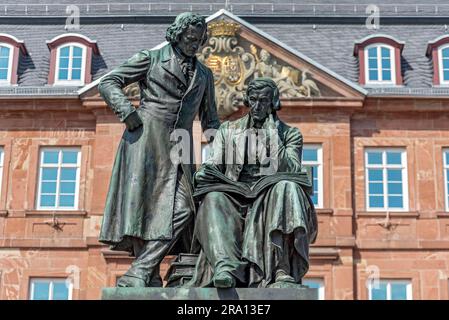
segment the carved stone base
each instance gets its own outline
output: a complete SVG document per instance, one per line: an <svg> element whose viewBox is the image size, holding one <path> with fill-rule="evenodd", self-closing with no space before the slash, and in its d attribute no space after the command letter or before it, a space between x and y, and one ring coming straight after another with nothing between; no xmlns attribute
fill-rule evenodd
<svg viewBox="0 0 449 320"><path fill-rule="evenodd" d="M228 289L206 288L104 288L102 292L102 300L318 300L318 290L303 286L294 288L236 288Z"/></svg>

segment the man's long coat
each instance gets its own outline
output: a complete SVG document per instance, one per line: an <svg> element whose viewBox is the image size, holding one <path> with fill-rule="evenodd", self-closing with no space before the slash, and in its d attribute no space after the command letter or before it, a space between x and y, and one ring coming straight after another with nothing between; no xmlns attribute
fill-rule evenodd
<svg viewBox="0 0 449 320"><path fill-rule="evenodd" d="M187 153L190 164L182 164L183 173L191 180L193 169L193 152L192 129L194 118L199 115L203 131L212 128L217 129L219 125L215 102L213 76L209 69L196 59L195 75L188 84L170 43L159 49L141 51L100 80L99 89L100 94L122 121L133 112L138 112L144 125L132 132L125 130L117 151L108 192L99 241L113 245L114 249L131 251L130 237L136 237L145 240L168 240L172 238L173 210L179 165L172 161L170 157L177 143L171 135L175 129L185 129L183 137L184 160ZM121 89L134 82L138 82L141 94L140 106L136 110Z"/></svg>

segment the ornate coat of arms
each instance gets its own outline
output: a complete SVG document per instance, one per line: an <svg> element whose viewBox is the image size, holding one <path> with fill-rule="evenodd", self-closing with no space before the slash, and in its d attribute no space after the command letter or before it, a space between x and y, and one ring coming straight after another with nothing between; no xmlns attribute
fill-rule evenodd
<svg viewBox="0 0 449 320"><path fill-rule="evenodd" d="M225 20L214 21L208 24L209 34L209 41L197 57L210 68L214 74L217 105L220 116L225 117L237 111L242 102L247 83L255 77L270 77L277 83L282 98L307 98L321 96L319 86L310 78L310 74L306 71L297 70L274 59L268 51L263 49L259 50L255 45L246 42L240 43L237 34L241 25Z"/></svg>

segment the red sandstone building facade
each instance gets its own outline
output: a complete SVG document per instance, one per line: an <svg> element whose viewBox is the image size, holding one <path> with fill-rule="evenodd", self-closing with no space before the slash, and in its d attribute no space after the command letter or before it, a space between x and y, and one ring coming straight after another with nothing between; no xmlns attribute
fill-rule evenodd
<svg viewBox="0 0 449 320"><path fill-rule="evenodd" d="M407 94L366 90L366 82L388 82L388 88L407 87L407 73L401 60L401 53L409 44L388 35L377 33L354 40L352 58L358 66L357 81L350 81L302 54L300 48L294 49L264 32L264 25L257 27L223 10L209 18L209 23L222 19L235 24L243 49L250 44L270 52L274 58L295 70L308 70L319 88L320 95L312 97L283 97L280 118L301 129L305 145L304 163L315 167L315 198L319 223L319 238L310 250L311 266L305 282L320 288L320 299L373 299L378 298L449 299L449 220L448 187L449 155L449 94L434 94L431 88L444 88L446 65L445 46L449 38L428 39L429 43L420 53L431 62L432 84L424 94ZM20 90L20 63L28 53L27 41L4 34L0 35L0 46L11 48L10 85L18 94L2 94L0 102L0 299L60 298L77 299L100 299L102 287L115 286L117 277L124 273L132 260L126 254L112 251L97 241L114 157L124 127L99 96L90 65L93 56L102 54L102 45L81 32L47 41L49 59L48 88L54 88L59 79L70 78L81 81L75 92L64 93L33 89L31 94ZM200 124L194 124L195 156L200 160L205 153ZM69 75L60 72L65 53L57 49L68 45ZM82 49L79 78L76 69L76 43ZM237 106L226 118L239 118L246 110ZM166 273L171 257L167 257L160 273Z"/></svg>

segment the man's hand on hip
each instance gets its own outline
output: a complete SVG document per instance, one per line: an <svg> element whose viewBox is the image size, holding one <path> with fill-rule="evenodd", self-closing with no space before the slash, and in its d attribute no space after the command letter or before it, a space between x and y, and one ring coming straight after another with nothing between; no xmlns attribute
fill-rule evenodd
<svg viewBox="0 0 449 320"><path fill-rule="evenodd" d="M125 121L126 126L129 131L133 131L135 130L143 124L141 119L137 111L134 111L126 117L124 123Z"/></svg>

